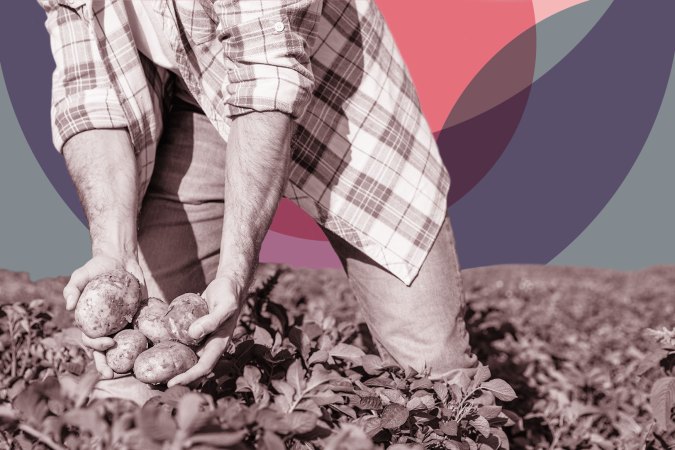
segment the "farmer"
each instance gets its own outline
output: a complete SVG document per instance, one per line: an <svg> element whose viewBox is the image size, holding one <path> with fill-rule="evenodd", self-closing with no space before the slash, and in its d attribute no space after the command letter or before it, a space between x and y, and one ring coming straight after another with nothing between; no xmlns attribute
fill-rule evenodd
<svg viewBox="0 0 675 450"><path fill-rule="evenodd" d="M99 0L39 0L47 13L47 24L55 63L52 104L53 142L63 155L89 222L93 258L74 272L64 291L68 309L73 309L86 283L96 275L114 268L125 268L145 284L148 295L170 300L185 292L201 292L211 311L189 328L193 337L208 335L197 365L168 383L184 385L208 375L227 346L258 262L260 248L282 195L296 203L321 226L344 268L373 335L385 357L420 370L428 366L434 378L451 378L476 367L463 320L464 298L446 201L450 181L428 124L423 117L409 73L378 8L372 0L167 0L145 1ZM94 351L95 366L105 379L114 376L102 353L113 344L112 338L83 338Z"/></svg>

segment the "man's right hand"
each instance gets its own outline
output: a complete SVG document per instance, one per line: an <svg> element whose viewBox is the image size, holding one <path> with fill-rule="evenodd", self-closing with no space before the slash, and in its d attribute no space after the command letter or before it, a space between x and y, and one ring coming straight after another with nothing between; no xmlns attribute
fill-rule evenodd
<svg viewBox="0 0 675 450"><path fill-rule="evenodd" d="M63 291L67 310L73 310L76 306L82 292L87 284L95 277L109 271L116 269L123 269L135 276L140 282L143 296L146 296L144 276L135 256L121 257L115 257L104 255L97 255L80 268L74 271ZM93 350L93 356L96 367L102 377L108 379L113 378L114 374L112 369L106 364L105 351L115 345L112 337L91 338L82 333L83 344Z"/></svg>

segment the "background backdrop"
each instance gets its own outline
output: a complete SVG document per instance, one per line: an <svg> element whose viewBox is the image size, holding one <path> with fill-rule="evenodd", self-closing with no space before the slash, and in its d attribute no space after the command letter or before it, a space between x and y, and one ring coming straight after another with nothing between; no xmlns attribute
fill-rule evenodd
<svg viewBox="0 0 675 450"><path fill-rule="evenodd" d="M508 1L454 0L450 2L426 2L427 8L404 9L405 2L378 1L407 62L419 91L421 105L437 137L441 152L453 180L449 202L461 263L465 267L504 263L569 264L629 269L675 262L675 207L672 202L675 191L675 73L673 65L675 31L669 21L675 13L674 1L625 2L564 0ZM0 267L29 272L33 278L68 274L89 257L88 235L62 161L51 145L49 126L49 84L53 66L42 11L35 1L14 2L12 14L2 14L0 30L0 206ZM291 204L283 203L263 248L262 260L312 267L336 267L338 262L318 229Z"/></svg>

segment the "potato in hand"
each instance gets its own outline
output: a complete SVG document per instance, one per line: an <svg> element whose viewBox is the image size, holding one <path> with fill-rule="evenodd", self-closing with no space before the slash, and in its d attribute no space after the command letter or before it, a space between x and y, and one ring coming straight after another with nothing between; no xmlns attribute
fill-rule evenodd
<svg viewBox="0 0 675 450"><path fill-rule="evenodd" d="M157 298L152 297L142 301L141 306L133 322L135 328L148 338L153 344L174 339L170 330L166 325L164 321L164 317L167 313L169 308L168 304L162 300Z"/></svg>
<svg viewBox="0 0 675 450"><path fill-rule="evenodd" d="M166 341L159 343L140 354L136 359L133 370L136 378L143 382L151 384L160 384L165 383L175 376L183 373L195 365L198 361L197 355L187 346L178 342L172 341Z"/></svg>
<svg viewBox="0 0 675 450"><path fill-rule="evenodd" d="M138 356L148 348L148 342L146 338L140 331L129 329L123 329L114 336L115 346L106 351L106 362L113 371L119 374L123 374L131 371Z"/></svg>
<svg viewBox="0 0 675 450"><path fill-rule="evenodd" d="M200 295L192 293L187 293L178 297L172 301L166 314L163 319L165 325L172 334L173 338L186 345L191 346L195 346L199 344L202 339L193 339L188 332L190 325L197 319L208 314L209 310L206 302Z"/></svg>
<svg viewBox="0 0 675 450"><path fill-rule="evenodd" d="M75 308L75 321L78 327L90 338L98 338L110 335L123 329L131 322L140 305L141 289L139 281L132 275L120 268L94 277L86 286L82 292Z"/></svg>

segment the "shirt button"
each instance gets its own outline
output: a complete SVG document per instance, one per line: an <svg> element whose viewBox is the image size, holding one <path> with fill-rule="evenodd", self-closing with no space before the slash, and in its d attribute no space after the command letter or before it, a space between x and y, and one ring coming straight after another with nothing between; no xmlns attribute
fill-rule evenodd
<svg viewBox="0 0 675 450"><path fill-rule="evenodd" d="M285 26L283 22L279 21L274 24L274 27L275 31L280 32L282 32L285 28Z"/></svg>

